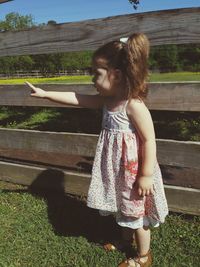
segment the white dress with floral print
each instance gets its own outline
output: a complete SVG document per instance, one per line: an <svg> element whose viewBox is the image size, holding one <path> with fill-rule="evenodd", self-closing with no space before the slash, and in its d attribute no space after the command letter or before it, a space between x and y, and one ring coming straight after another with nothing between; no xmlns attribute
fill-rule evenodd
<svg viewBox="0 0 200 267"><path fill-rule="evenodd" d="M129 227L134 229L149 225L156 226L161 222L164 222L165 218L168 213L168 209L164 191L162 177L158 163L155 164L153 177L154 193L155 194L144 197L140 197L135 189L134 185L139 173L141 162L140 152L141 148L140 144L140 140L136 131L129 119L126 113L127 101L121 111L114 112L108 111L104 106L103 113L102 130L99 137L93 166L91 182L88 195L87 205L92 208L99 209L101 215L107 215L114 212L118 224L125 227Z"/></svg>

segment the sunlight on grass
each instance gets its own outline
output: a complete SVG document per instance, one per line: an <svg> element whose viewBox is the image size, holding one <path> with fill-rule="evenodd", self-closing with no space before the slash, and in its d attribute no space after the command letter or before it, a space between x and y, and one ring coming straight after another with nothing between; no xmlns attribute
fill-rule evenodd
<svg viewBox="0 0 200 267"><path fill-rule="evenodd" d="M106 253L100 245L93 242L89 241L86 233L92 231L91 225L97 225L97 222L101 219L99 215L92 215L91 210L85 206L85 203L79 199L70 200L69 196L66 195L61 198L52 191L50 195L47 191L45 196L38 194L34 195L27 192L27 188L10 184L4 182L0 182L0 266L7 267L15 267L19 266L34 267L49 267L53 266L66 267L107 267L116 266L126 256L120 252ZM197 266L199 256L200 246L200 217L171 214L167 219L165 223L152 231L152 249L154 257L154 263L151 267L166 267ZM80 226L80 217L83 220ZM85 219L83 219L82 215L86 215ZM58 229L63 229L59 233ZM96 236L99 233L95 232Z"/></svg>
<svg viewBox="0 0 200 267"><path fill-rule="evenodd" d="M41 83L87 83L91 82L91 76L63 76L61 77L43 78L28 78L10 79L0 79L0 84L22 84L26 81L30 81L29 82L34 84Z"/></svg>
<svg viewBox="0 0 200 267"><path fill-rule="evenodd" d="M34 84L41 83L67 83L65 84L72 83L91 83L92 77L93 76L62 76L62 77L42 78L29 78L9 79L0 79L0 84L22 84L26 81L28 81ZM150 75L150 81L152 82L163 81L200 81L200 72L178 72L174 73L154 73Z"/></svg>

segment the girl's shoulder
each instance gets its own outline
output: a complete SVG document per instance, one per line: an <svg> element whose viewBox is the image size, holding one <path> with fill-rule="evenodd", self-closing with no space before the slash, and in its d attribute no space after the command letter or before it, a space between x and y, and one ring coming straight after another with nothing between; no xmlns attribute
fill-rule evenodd
<svg viewBox="0 0 200 267"><path fill-rule="evenodd" d="M141 98L133 98L128 101L126 110L128 115L132 114L134 111L134 113L137 112L147 111L148 110L144 102Z"/></svg>

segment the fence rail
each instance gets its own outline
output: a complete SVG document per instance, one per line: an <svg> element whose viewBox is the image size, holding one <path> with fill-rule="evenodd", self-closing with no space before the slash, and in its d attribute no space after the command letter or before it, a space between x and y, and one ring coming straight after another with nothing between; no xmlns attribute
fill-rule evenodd
<svg viewBox="0 0 200 267"><path fill-rule="evenodd" d="M7 31L0 33L0 55L3 56L54 53L89 50L93 50L106 42L126 37L134 32L144 32L149 37L152 46L167 44L179 44L200 43L200 28L199 26L200 8L188 8L184 9L180 9L142 13L110 17L101 19L88 20L79 22L67 23L53 25L49 25L42 27L34 28L22 31L15 31L7 32Z"/></svg>
<svg viewBox="0 0 200 267"><path fill-rule="evenodd" d="M0 78L6 79L15 78L24 78L31 77L38 78L55 77L67 76L84 75L90 75L88 70L74 70L72 71L68 70L64 70L57 72L53 73L47 72L45 74L38 70L33 70L28 72L22 71L17 71L13 73L0 73Z"/></svg>
<svg viewBox="0 0 200 267"><path fill-rule="evenodd" d="M147 105L149 109L156 110L163 110L186 111L200 111L200 82L182 82L166 83L149 83L149 95L147 99ZM59 104L51 102L47 100L37 99L30 97L29 90L26 85L0 85L0 105L17 106L31 106L62 107L67 106L65 105ZM45 89L51 91L71 91L76 92L81 94L85 94L92 95L97 93L93 85L91 84L38 84L37 86Z"/></svg>
<svg viewBox="0 0 200 267"><path fill-rule="evenodd" d="M150 40L152 46L168 44L200 43L200 8L181 9L126 15L86 21L53 25L21 31L5 32L0 33L0 56L51 53L73 51L93 50L104 43L130 34L134 32L145 32ZM33 131L0 129L0 179L23 184L30 185L36 181L42 186L51 186L51 179L61 181L66 192L86 195L90 179L90 174L83 173L82 165L90 170L97 140L97 135L91 135L68 133L56 133ZM163 173L166 193L170 209L174 211L200 215L200 160L200 142L183 142L172 140L157 140L158 157ZM200 112L200 83L177 83L149 83L150 91L147 103L148 107L153 110L168 110ZM30 98L26 85L0 85L0 106L36 106L63 107L64 105L56 104L46 100ZM91 95L96 94L92 84L67 85L59 84L37 85L49 91L71 91Z"/></svg>

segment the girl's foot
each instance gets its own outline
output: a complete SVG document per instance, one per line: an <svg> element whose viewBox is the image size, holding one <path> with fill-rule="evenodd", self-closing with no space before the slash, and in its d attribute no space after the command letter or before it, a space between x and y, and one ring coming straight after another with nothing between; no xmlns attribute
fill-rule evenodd
<svg viewBox="0 0 200 267"><path fill-rule="evenodd" d="M150 250L147 254L143 255L139 255L135 258L131 258L126 260L120 264L119 263L118 267L147 267L151 266L152 262L152 255Z"/></svg>

